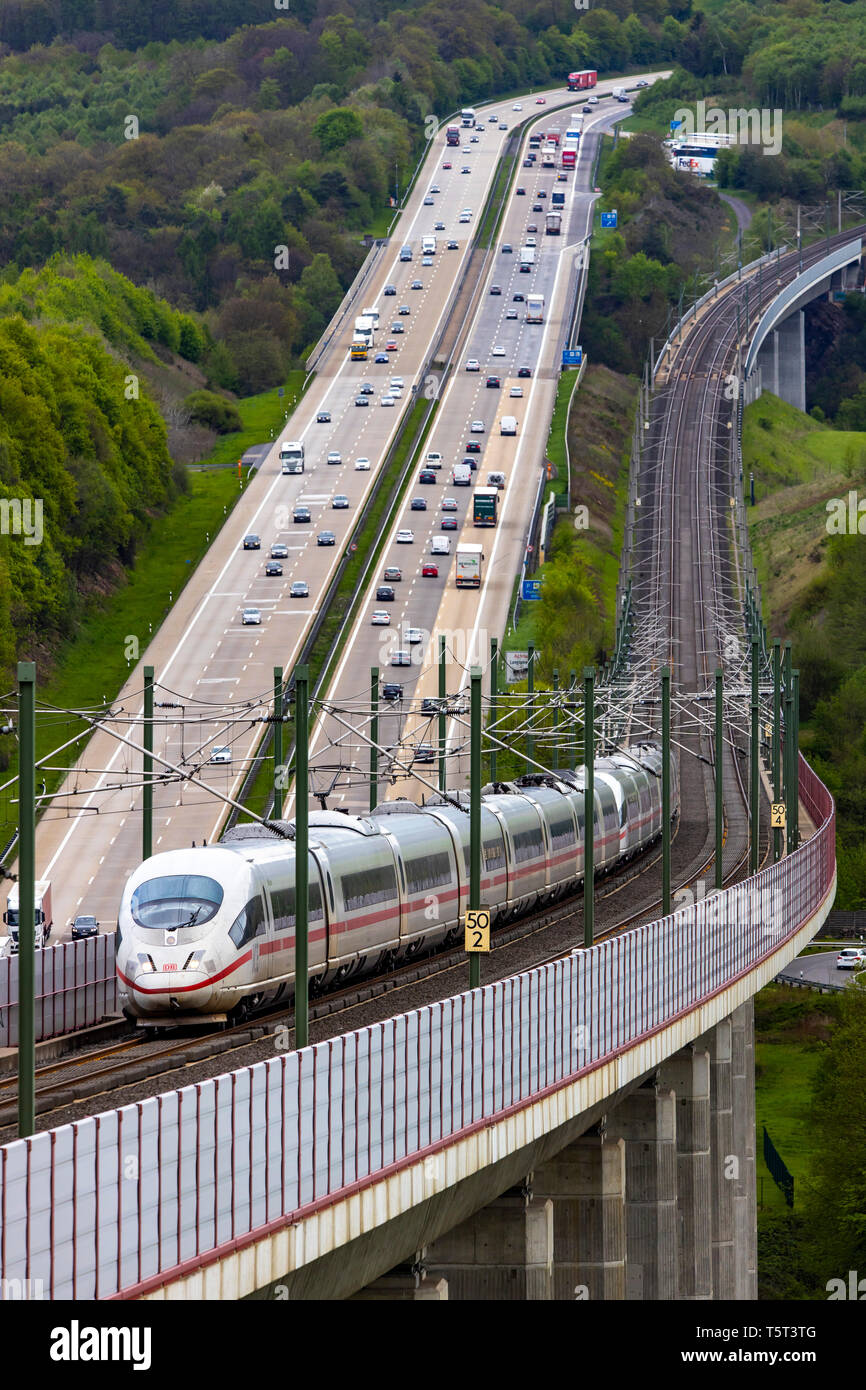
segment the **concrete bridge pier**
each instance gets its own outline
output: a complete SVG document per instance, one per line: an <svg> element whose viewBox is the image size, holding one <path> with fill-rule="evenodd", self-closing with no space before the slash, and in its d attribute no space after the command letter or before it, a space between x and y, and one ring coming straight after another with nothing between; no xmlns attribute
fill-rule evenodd
<svg viewBox="0 0 866 1390"><path fill-rule="evenodd" d="M621 1137L608 1134L604 1122L560 1151L557 1155L534 1174L534 1188L536 1193L552 1200L554 1249L553 1270L553 1298L557 1300L620 1300L626 1298L625 1143Z"/></svg>
<svg viewBox="0 0 866 1390"><path fill-rule="evenodd" d="M710 1146L710 1054L704 1041L700 1039L663 1061L658 1072L658 1083L665 1090L673 1090L675 1097L676 1122L678 1245L678 1298L688 1300L710 1299L713 1295L712 1278L713 1269L711 1151Z"/></svg>
<svg viewBox="0 0 866 1390"><path fill-rule="evenodd" d="M551 1299L553 1252L553 1202L534 1195L531 1173L523 1185L509 1190L453 1229L441 1236L423 1252L422 1260L429 1282L446 1281L449 1300L535 1301Z"/></svg>
<svg viewBox="0 0 866 1390"><path fill-rule="evenodd" d="M757 1299L757 1225L756 1202L756 1138L754 1046L754 1004L751 998L730 1014L733 1145L732 1151L738 1161L732 1182L735 1264L733 1298L752 1300Z"/></svg>
<svg viewBox="0 0 866 1390"><path fill-rule="evenodd" d="M651 1081L627 1097L609 1116L607 1139L621 1138L625 1144L626 1299L638 1301L672 1300L677 1298L678 1244L676 1117L675 1094Z"/></svg>
<svg viewBox="0 0 866 1390"><path fill-rule="evenodd" d="M734 1140L732 1069L732 1023L730 1017L722 1020L705 1035L710 1059L710 1125L712 1204L712 1286L714 1299L727 1299L735 1298L734 1196L733 1179L740 1166Z"/></svg>

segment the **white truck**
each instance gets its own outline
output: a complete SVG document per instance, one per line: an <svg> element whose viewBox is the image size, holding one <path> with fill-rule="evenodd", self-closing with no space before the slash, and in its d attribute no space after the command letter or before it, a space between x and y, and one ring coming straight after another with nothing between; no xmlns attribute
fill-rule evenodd
<svg viewBox="0 0 866 1390"><path fill-rule="evenodd" d="M484 557L482 545L461 542L458 546L456 554L456 587L480 587Z"/></svg>
<svg viewBox="0 0 866 1390"><path fill-rule="evenodd" d="M375 330L375 324L373 318L367 315L362 315L355 319L354 330L354 336L356 340L365 339L372 348Z"/></svg>
<svg viewBox="0 0 866 1390"><path fill-rule="evenodd" d="M502 416L500 424L500 435L516 435L518 431L518 422L516 417L512 416Z"/></svg>
<svg viewBox="0 0 866 1390"><path fill-rule="evenodd" d="M51 884L48 880L35 882L35 921L34 925L36 950L47 945L53 924L51 900ZM16 882L10 889L7 899L7 908L2 918L8 930L9 954L17 954L19 949L19 927L20 923L19 904L19 886Z"/></svg>
<svg viewBox="0 0 866 1390"><path fill-rule="evenodd" d="M521 272L529 272L535 267L536 261L536 252L534 248L526 246L521 246L519 254L519 268Z"/></svg>
<svg viewBox="0 0 866 1390"><path fill-rule="evenodd" d="M421 245L422 255L426 256L436 254L437 244L435 235L430 234L422 237Z"/></svg>
<svg viewBox="0 0 866 1390"><path fill-rule="evenodd" d="M282 474L303 474L305 461L304 446L302 441L292 441L288 440L281 443L279 454Z"/></svg>
<svg viewBox="0 0 866 1390"><path fill-rule="evenodd" d="M629 102L629 98L625 88L620 86L613 89L612 94L613 99L623 103Z"/></svg>

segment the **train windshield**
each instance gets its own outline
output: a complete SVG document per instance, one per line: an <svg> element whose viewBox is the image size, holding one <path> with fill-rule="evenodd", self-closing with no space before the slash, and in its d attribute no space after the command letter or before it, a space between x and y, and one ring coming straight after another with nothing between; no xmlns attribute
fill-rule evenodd
<svg viewBox="0 0 866 1390"><path fill-rule="evenodd" d="M203 924L215 915L223 901L223 890L218 882L205 875L183 874L163 876L145 881L133 893L130 904L130 911L135 922L141 927L172 931L184 927Z"/></svg>

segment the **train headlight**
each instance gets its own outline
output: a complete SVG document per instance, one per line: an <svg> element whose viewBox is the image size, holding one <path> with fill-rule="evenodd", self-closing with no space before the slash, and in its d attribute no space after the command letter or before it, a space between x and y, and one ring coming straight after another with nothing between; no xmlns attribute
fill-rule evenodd
<svg viewBox="0 0 866 1390"><path fill-rule="evenodd" d="M203 971L204 967L202 963L204 955L204 951L195 951L189 955L183 967L183 971Z"/></svg>
<svg viewBox="0 0 866 1390"><path fill-rule="evenodd" d="M138 953L137 958L142 972L147 973L155 972L156 968L152 959L149 955Z"/></svg>

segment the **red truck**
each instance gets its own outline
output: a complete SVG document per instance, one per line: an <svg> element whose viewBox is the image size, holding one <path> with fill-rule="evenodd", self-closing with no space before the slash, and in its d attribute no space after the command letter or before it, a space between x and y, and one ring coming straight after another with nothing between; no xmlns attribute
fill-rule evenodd
<svg viewBox="0 0 866 1390"><path fill-rule="evenodd" d="M596 86L597 82L597 70L582 70L568 74L567 85L569 91L587 90Z"/></svg>
<svg viewBox="0 0 866 1390"><path fill-rule="evenodd" d="M561 162L563 169L574 169L576 165L576 155L577 151L573 148L567 148L562 151Z"/></svg>
<svg viewBox="0 0 866 1390"><path fill-rule="evenodd" d="M446 144L449 146L459 146L461 137L459 127L453 125L446 127Z"/></svg>

